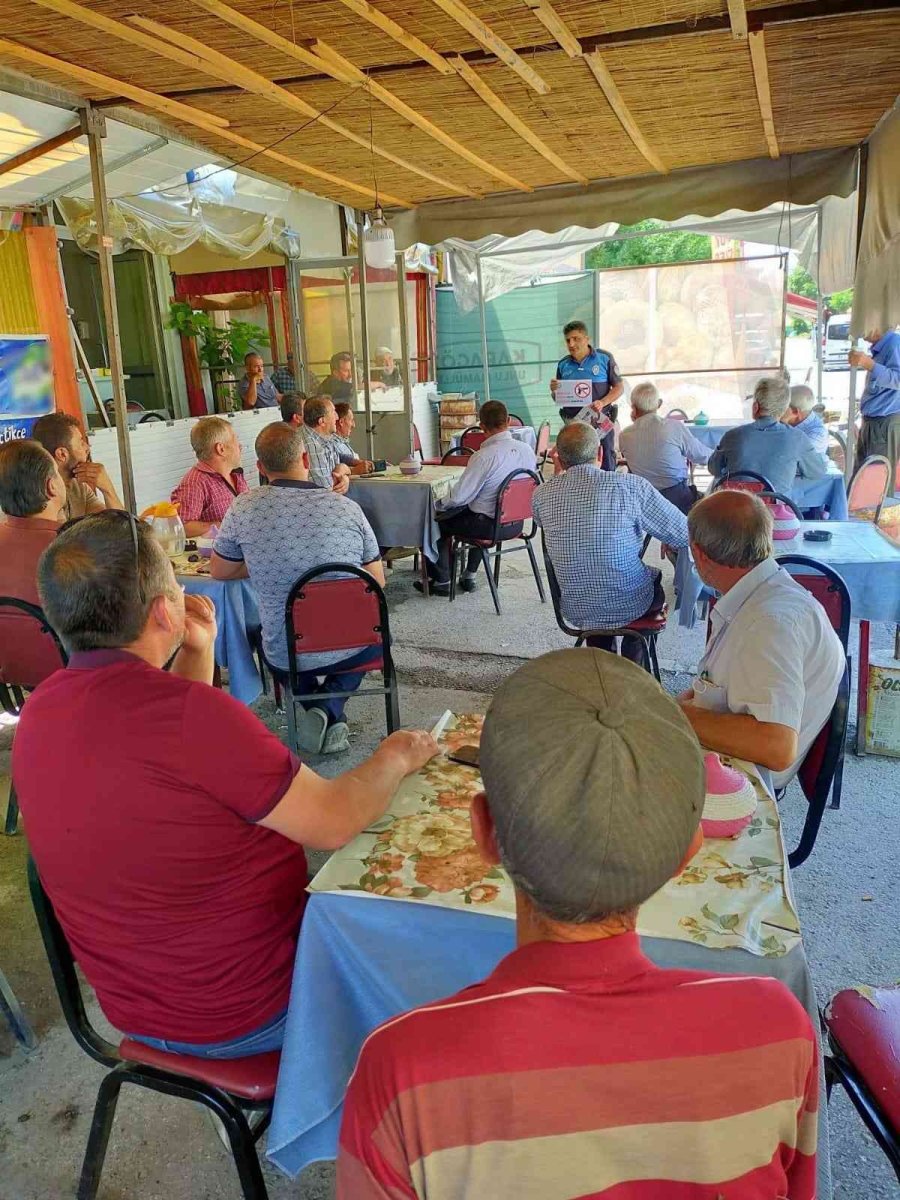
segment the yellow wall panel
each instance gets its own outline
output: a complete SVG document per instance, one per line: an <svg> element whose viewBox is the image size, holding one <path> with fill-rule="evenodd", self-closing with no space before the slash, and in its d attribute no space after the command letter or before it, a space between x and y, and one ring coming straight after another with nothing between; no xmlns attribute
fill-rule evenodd
<svg viewBox="0 0 900 1200"><path fill-rule="evenodd" d="M0 334L22 334L42 332L32 284L27 245L24 232L8 232L0 235L0 323Z"/></svg>

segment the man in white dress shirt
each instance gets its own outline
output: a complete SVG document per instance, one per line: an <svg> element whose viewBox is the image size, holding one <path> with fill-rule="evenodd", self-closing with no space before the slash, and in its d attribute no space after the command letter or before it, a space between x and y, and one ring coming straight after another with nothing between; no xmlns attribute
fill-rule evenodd
<svg viewBox="0 0 900 1200"><path fill-rule="evenodd" d="M487 437L478 451L471 456L464 471L445 500L438 504L437 518L441 528L441 536L438 542L438 561L427 563L432 592L438 595L450 595L450 541L454 534L488 539L493 535L496 504L501 485L508 475L517 470L536 470L535 452L527 445L514 439L509 427L509 416L506 406L498 401L488 401L480 407L479 422ZM475 577L481 560L477 550L470 550L460 585L463 591L475 591ZM521 531L521 522L502 527L503 536L513 538ZM421 582L413 584L419 590L423 590Z"/></svg>
<svg viewBox="0 0 900 1200"><path fill-rule="evenodd" d="M702 745L712 750L746 759L770 771L773 787L783 787L793 776L831 712L845 667L844 650L819 601L793 580L773 556L771 509L750 492L723 490L706 497L693 507L688 519L691 548L700 579L721 594L711 614L711 634L691 689L678 698Z"/></svg>
<svg viewBox="0 0 900 1200"><path fill-rule="evenodd" d="M713 451L694 437L683 421L661 417L659 411L662 401L655 384L648 382L637 385L631 392L631 415L633 424L621 432L620 446L631 473L643 477L685 515L698 498L697 491L689 481L690 463L705 465Z"/></svg>

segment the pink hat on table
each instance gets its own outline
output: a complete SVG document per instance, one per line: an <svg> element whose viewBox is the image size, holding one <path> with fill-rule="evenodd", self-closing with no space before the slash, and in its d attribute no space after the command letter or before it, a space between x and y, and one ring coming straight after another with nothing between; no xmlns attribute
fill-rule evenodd
<svg viewBox="0 0 900 1200"><path fill-rule="evenodd" d="M755 814L757 803L756 791L750 780L738 770L725 765L716 753L707 753L704 758L706 778L706 792L701 821L704 838L726 838L735 837L747 827Z"/></svg>

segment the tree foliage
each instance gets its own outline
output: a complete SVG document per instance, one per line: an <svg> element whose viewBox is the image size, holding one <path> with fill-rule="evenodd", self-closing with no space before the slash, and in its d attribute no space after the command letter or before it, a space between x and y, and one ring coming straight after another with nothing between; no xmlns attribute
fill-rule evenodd
<svg viewBox="0 0 900 1200"><path fill-rule="evenodd" d="M818 296L816 281L799 263L790 273L788 279L788 290L795 294L814 299ZM832 312L837 313L847 312L851 310L853 301L853 288L848 288L824 297L825 301Z"/></svg>
<svg viewBox="0 0 900 1200"><path fill-rule="evenodd" d="M661 230L647 236L602 243L588 251L585 257L586 269L614 268L712 259L711 238L707 235L684 231L670 231L659 221L649 219L630 226L621 226L618 232L622 234L652 230Z"/></svg>

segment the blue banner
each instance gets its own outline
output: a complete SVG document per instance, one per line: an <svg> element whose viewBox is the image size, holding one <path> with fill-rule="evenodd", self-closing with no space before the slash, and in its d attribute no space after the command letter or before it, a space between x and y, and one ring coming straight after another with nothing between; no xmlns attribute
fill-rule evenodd
<svg viewBox="0 0 900 1200"><path fill-rule="evenodd" d="M36 420L55 409L49 339L44 335L0 335L0 444L28 437Z"/></svg>

